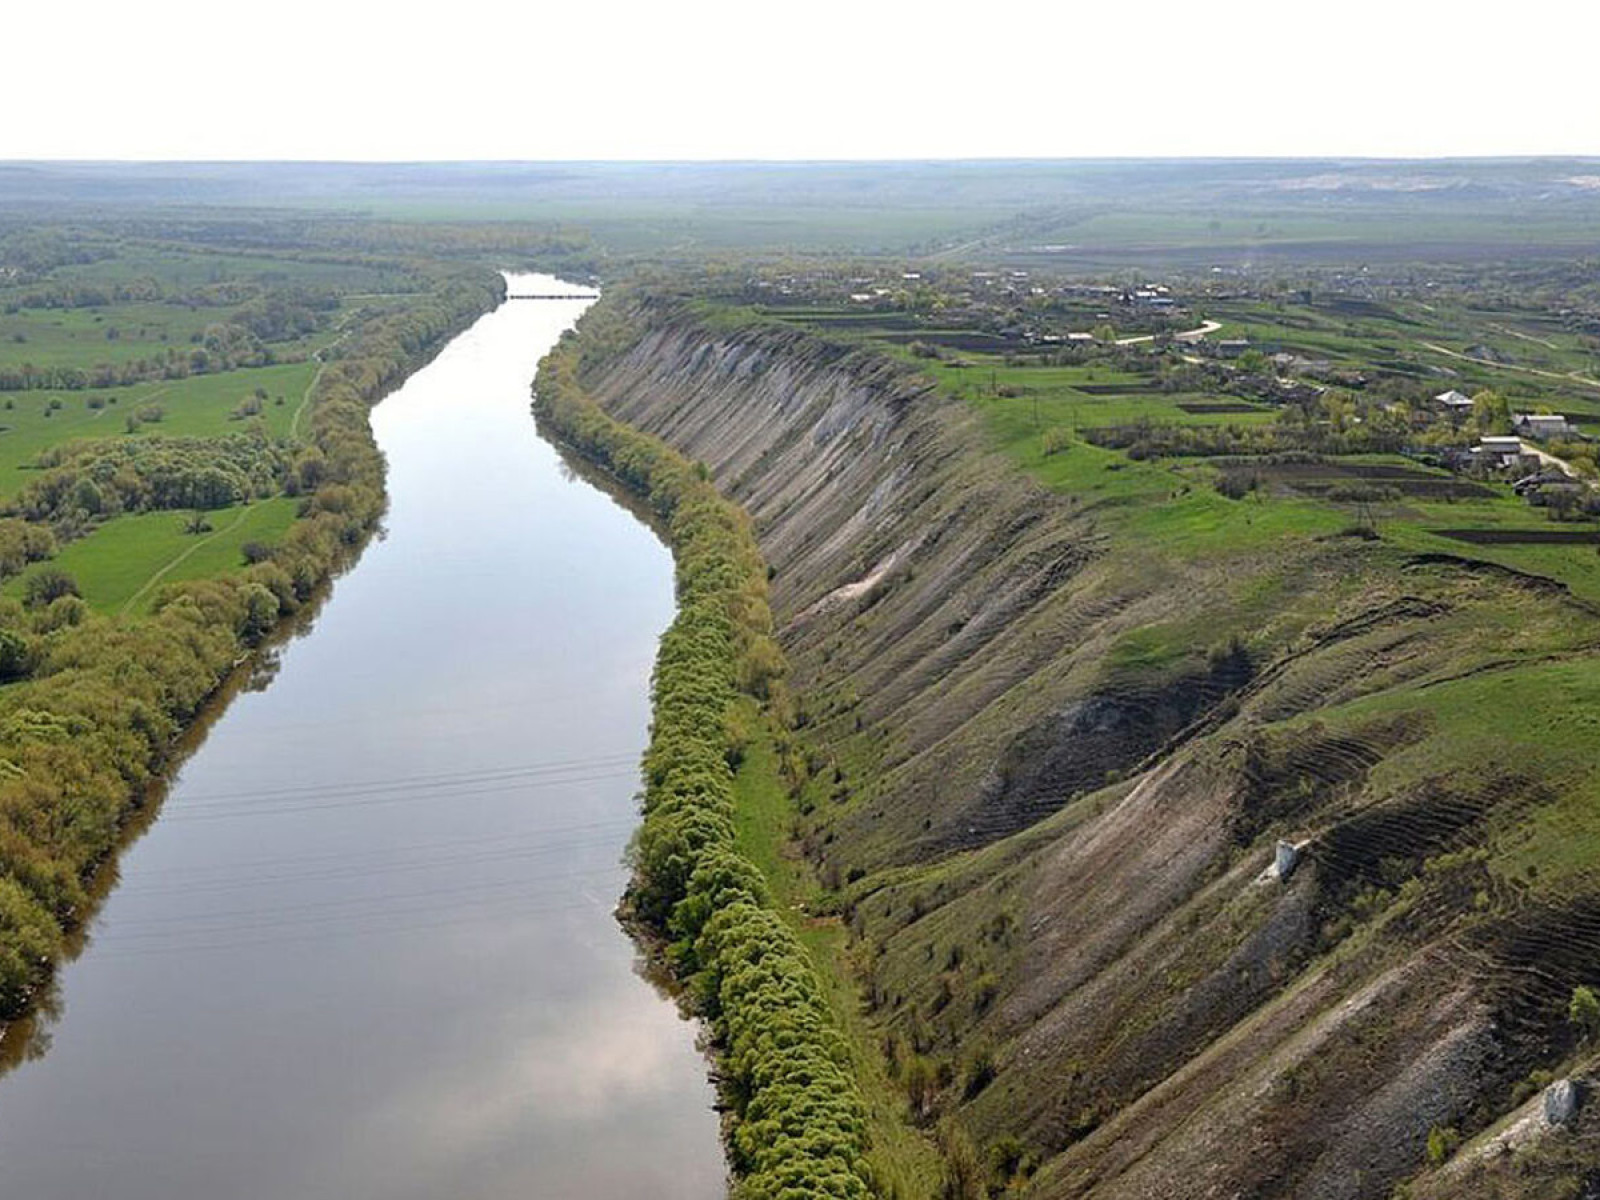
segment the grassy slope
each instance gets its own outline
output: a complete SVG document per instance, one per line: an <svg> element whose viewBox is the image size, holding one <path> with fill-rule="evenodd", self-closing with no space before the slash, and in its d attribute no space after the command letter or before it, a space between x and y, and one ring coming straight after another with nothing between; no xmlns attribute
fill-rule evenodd
<svg viewBox="0 0 1600 1200"><path fill-rule="evenodd" d="M793 852L794 801L779 772L778 751L765 733L753 740L736 775L736 830L741 851L760 868L770 882L777 905L802 942L825 985L835 1021L849 1041L856 1074L868 1104L872 1136L871 1163L886 1197L918 1197L934 1195L942 1175L941 1161L929 1140L908 1124L904 1094L889 1077L878 1040L881 1035L863 1013L857 969L847 931L837 916L822 915L823 893L808 865ZM762 728L750 705L751 728Z"/></svg>
<svg viewBox="0 0 1600 1200"><path fill-rule="evenodd" d="M1529 637L1526 612L1515 606L1479 621L1476 640L1505 648L1501 668L1435 684L1431 678L1317 712L1316 720L1356 738L1375 719L1425 711L1434 725L1429 737L1381 761L1366 782L1367 795L1407 795L1454 773L1473 774L1473 764L1505 762L1549 789L1549 800L1524 819L1501 824L1487 838L1487 864L1493 875L1557 904L1593 896L1600 853L1600 780L1594 772L1594 747L1600 743L1600 704L1591 657L1549 659L1581 648L1550 627ZM1208 470L1196 460L1130 464L1121 454L1081 444L1047 457L1038 430L1136 417L1193 422L1159 398L1081 397L1048 373L986 364L997 380L1044 394L1004 400L965 392L982 412L992 443L1048 487L1094 507L1117 545L1176 559L1223 559L1269 586L1273 571L1256 557L1263 551L1330 534L1350 522L1352 513L1329 503L1254 495L1242 503L1224 499L1206 485ZM1576 595L1600 603L1600 557L1592 546L1471 546L1430 532L1443 527L1549 529L1544 518L1499 486L1491 499L1443 503L1408 499L1383 511L1375 525L1383 541L1397 550L1450 554L1560 581ZM1340 354L1355 345L1371 354L1373 330L1362 330L1347 341L1303 337L1295 349ZM1588 412L1593 402L1579 387L1564 408ZM1239 329L1258 340L1277 332L1257 324ZM1505 380L1483 369L1484 383L1505 388ZM953 939L973 938L958 917ZM1547 365L1575 370L1570 357ZM963 389L943 372L945 385L960 394Z"/></svg>
<svg viewBox="0 0 1600 1200"><path fill-rule="evenodd" d="M1206 419L1176 412L1167 396L1089 396L1072 390L1074 382L1116 382L1118 375L1094 368L1011 368L980 355L971 369L937 365L932 371L949 392L964 397L981 411L992 444L1046 486L1095 511L1103 527L1126 547L1177 559L1234 560L1243 574L1270 575L1257 556L1306 540L1330 536L1353 522L1351 506L1254 494L1242 501L1227 500L1210 487L1211 470L1199 459L1134 462L1121 453L1074 441L1065 452L1046 455L1039 429L1063 426L1076 434L1081 427L1147 416L1154 420L1202 424ZM1492 747L1526 761L1560 788L1561 802L1545 811L1501 864L1507 876L1524 876L1529 866L1548 872L1547 883L1600 862L1600 778L1593 773L1593 749L1600 741L1600 693L1581 684L1589 667L1581 663L1534 664L1429 689L1425 702L1441 731L1411 755L1387 763L1379 783L1415 782L1417 771L1445 762L1467 761ZM1446 554L1494 564L1559 581L1580 597L1600 605L1600 548L1589 546L1471 545L1430 532L1443 527L1550 529L1551 523L1502 485L1491 485L1495 496L1480 500L1428 501L1411 498L1379 510L1375 528L1383 541L1399 550ZM1337 715L1354 721L1377 710L1401 710L1420 701L1412 689L1401 689ZM1009 399L981 393L967 381L975 375L1029 392ZM1483 632L1514 639L1520 615L1508 612L1503 630ZM1369 337L1351 336L1340 348L1373 353ZM1408 459L1366 456L1353 461L1408 465ZM1520 653L1536 658L1538 649L1523 642ZM1258 323L1251 334L1272 336ZM1588 404L1580 389L1572 404ZM1559 653L1559 637L1544 648Z"/></svg>

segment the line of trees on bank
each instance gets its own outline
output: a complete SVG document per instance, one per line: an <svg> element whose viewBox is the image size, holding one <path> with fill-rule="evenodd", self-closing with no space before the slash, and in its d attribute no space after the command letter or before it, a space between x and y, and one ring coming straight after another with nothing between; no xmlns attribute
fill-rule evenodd
<svg viewBox="0 0 1600 1200"><path fill-rule="evenodd" d="M584 391L577 372L583 337L568 334L539 367L534 406L543 426L623 479L667 522L676 562L677 617L662 639L654 674L652 735L645 759L644 820L635 842L628 905L636 919L669 943L669 962L712 1030L721 1068L719 1084L731 1118L727 1142L740 1196L745 1198L862 1197L872 1194L865 1105L850 1068L849 1049L832 1020L820 982L795 934L775 911L763 875L736 845L732 775L746 736L735 713L742 693L780 708L785 662L772 634L764 563L744 512L720 496L701 468L660 441L611 419ZM587 330L616 320L606 300L583 319Z"/></svg>
<svg viewBox="0 0 1600 1200"><path fill-rule="evenodd" d="M94 615L69 588L26 608L14 600L0 600L0 674L10 681L0 691L0 1021L22 1015L61 957L67 932L85 918L92 874L116 847L123 825L162 768L174 741L233 666L283 618L308 601L374 529L384 505L384 465L369 424L369 405L503 296L503 280L490 271L465 266L431 268L432 290L403 309L355 325L335 367L324 372L312 395L302 463L315 456L300 517L265 558L230 576L168 585L148 616L121 620ZM4 521L5 553L26 560L44 549L43 541Z"/></svg>

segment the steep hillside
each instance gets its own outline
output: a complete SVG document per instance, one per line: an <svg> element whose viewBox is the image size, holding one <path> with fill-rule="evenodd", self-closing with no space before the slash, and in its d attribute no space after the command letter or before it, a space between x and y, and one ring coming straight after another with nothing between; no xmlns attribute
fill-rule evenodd
<svg viewBox="0 0 1600 1200"><path fill-rule="evenodd" d="M1550 581L1467 559L1417 553L1331 519L1269 536L1216 536L1215 503L1197 504L1178 469L1165 501L1049 492L988 449L975 414L908 366L789 328L719 317L677 302L609 299L584 320L581 380L612 414L700 461L755 522L811 757L796 830L859 945L868 1007L914 1122L954 1121L984 1150L989 1184L1022 1181L1039 1197L1279 1196L1381 1198L1409 1178L1426 1187L1458 1140L1485 1129L1585 1054L1567 1010L1575 986L1600 983L1600 784L1593 769L1600 732L1600 614ZM1497 1195L1484 1172L1459 1172L1449 1194Z"/></svg>

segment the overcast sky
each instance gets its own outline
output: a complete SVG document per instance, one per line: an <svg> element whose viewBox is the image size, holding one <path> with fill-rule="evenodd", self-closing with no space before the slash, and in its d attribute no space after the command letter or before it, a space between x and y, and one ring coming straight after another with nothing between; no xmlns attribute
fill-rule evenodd
<svg viewBox="0 0 1600 1200"><path fill-rule="evenodd" d="M548 159L1002 157L1141 155L1374 155L1600 154L1600 5L1593 0L1526 0L1502 5L1406 0L1037 3L707 0L649 3L454 0L428 5L309 0L237 5L210 0L8 5L0 158Z"/></svg>

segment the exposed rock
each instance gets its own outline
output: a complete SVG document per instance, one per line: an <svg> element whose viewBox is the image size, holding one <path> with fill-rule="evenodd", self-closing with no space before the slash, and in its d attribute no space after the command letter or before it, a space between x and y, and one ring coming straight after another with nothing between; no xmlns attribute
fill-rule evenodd
<svg viewBox="0 0 1600 1200"><path fill-rule="evenodd" d="M1279 881L1287 881L1297 867L1302 855L1301 848L1286 840L1278 840L1276 847L1273 872Z"/></svg>
<svg viewBox="0 0 1600 1200"><path fill-rule="evenodd" d="M1543 1093L1543 1109L1545 1122L1552 1127L1567 1126L1576 1116L1582 1100L1582 1096L1574 1080L1568 1078L1555 1081Z"/></svg>

